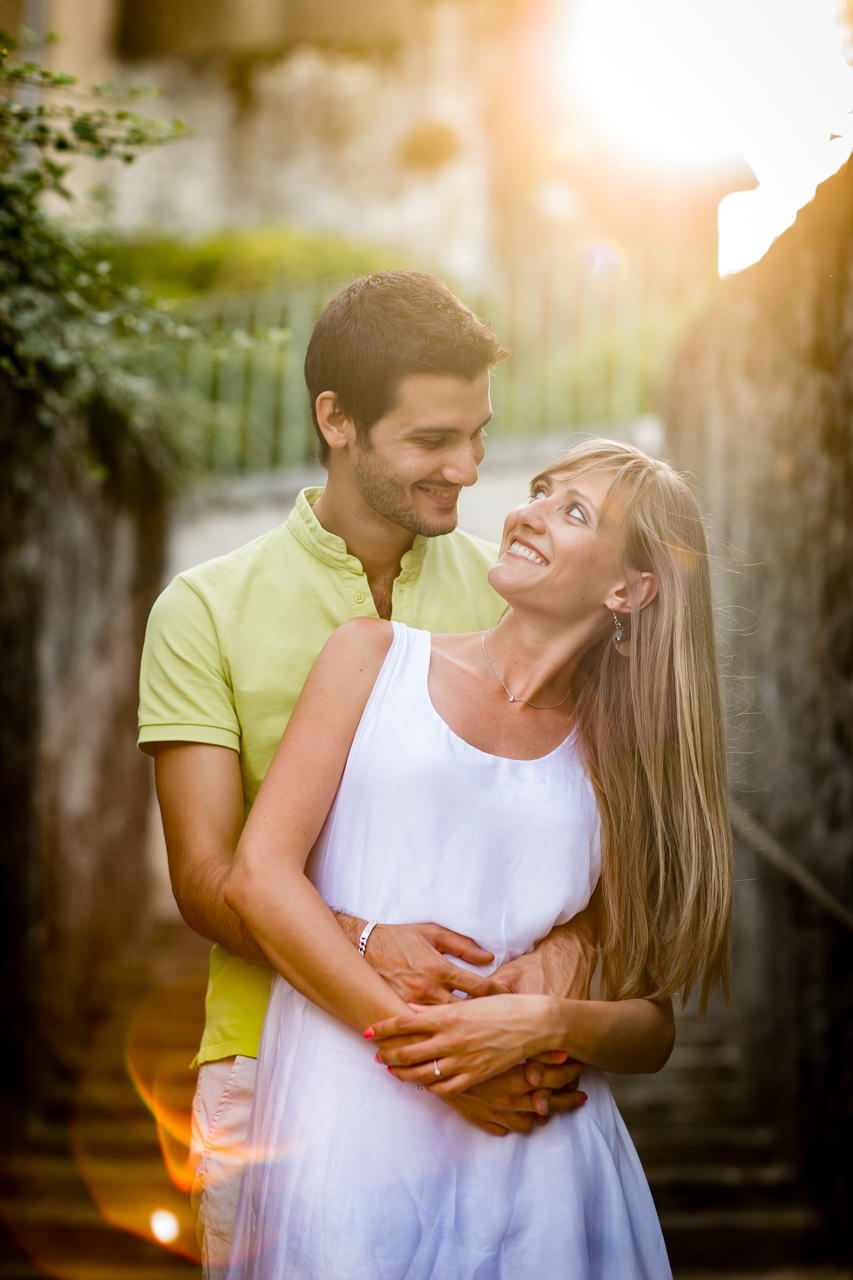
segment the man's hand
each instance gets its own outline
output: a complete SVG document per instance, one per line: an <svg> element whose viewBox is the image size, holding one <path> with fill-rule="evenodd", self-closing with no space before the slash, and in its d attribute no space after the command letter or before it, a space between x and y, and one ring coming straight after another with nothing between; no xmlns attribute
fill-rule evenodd
<svg viewBox="0 0 853 1280"><path fill-rule="evenodd" d="M596 966L595 925L595 907L590 905L567 924L556 928L530 952L507 962L494 971L492 978L501 991L519 994L545 994L577 999L588 999L591 979Z"/></svg>
<svg viewBox="0 0 853 1280"><path fill-rule="evenodd" d="M577 1110L586 1100L586 1095L576 1088L582 1065L571 1061L558 1066L547 1066L533 1059L479 1085L464 1093L442 1098L469 1122L496 1136L504 1136L509 1132L529 1133L534 1124L545 1125L550 1115Z"/></svg>
<svg viewBox="0 0 853 1280"><path fill-rule="evenodd" d="M470 938L431 922L399 925L377 925L372 929L364 955L376 972L406 1001L422 1004L447 1003L454 999L454 990L472 996L490 995L504 988L492 979L462 968L446 958L450 955L477 965L488 964L495 957ZM356 945L363 922L336 912L338 922Z"/></svg>

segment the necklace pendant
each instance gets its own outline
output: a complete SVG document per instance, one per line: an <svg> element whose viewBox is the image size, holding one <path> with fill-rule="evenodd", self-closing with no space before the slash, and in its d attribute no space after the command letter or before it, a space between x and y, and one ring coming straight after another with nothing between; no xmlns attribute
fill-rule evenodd
<svg viewBox="0 0 853 1280"><path fill-rule="evenodd" d="M510 703L514 702L516 700L515 696L508 692L507 696Z"/></svg>

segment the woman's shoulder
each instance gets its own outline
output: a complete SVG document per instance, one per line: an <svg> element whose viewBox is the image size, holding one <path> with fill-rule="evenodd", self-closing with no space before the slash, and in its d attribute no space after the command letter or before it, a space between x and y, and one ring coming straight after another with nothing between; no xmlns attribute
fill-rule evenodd
<svg viewBox="0 0 853 1280"><path fill-rule="evenodd" d="M310 701L319 700L323 705L330 704L343 720L352 710L356 717L360 715L393 641L392 624L379 619L359 618L344 622L331 634L317 658L307 680L302 696Z"/></svg>
<svg viewBox="0 0 853 1280"><path fill-rule="evenodd" d="M347 620L335 629L322 651L340 660L346 654L350 660L368 661L378 659L380 663L388 653L394 638L394 624L379 618L361 617Z"/></svg>

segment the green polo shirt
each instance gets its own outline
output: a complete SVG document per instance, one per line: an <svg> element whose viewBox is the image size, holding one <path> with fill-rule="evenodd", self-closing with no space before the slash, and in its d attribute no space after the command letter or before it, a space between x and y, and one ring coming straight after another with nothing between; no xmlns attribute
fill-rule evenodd
<svg viewBox="0 0 853 1280"><path fill-rule="evenodd" d="M312 664L332 631L348 618L377 615L364 569L339 537L326 531L312 513L321 488L301 492L286 522L239 549L177 575L155 602L147 626L140 678L139 747L150 754L155 744L185 741L223 746L239 753L246 812L253 802ZM458 530L432 539L418 536L404 557L392 593L392 615L396 620L435 632L463 632L487 628L496 622L506 604L487 584L486 574L497 554L493 545ZM203 1038L197 1059L198 1064L237 1054L256 1056L270 985L270 970L247 964L217 944L212 946Z"/></svg>

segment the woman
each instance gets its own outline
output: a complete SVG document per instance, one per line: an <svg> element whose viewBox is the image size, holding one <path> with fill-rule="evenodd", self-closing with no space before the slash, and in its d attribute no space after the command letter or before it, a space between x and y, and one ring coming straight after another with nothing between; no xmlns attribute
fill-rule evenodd
<svg viewBox="0 0 853 1280"><path fill-rule="evenodd" d="M332 637L317 661L246 824L226 891L277 969L260 1052L253 1130L259 1161L246 1171L229 1276L342 1280L369 1275L387 1280L464 1280L545 1274L659 1280L670 1273L654 1207L637 1158L600 1070L657 1070L672 1047L671 997L699 985L703 1004L717 981L726 984L731 870L722 739L704 532L695 500L672 469L625 445L599 440L573 449L534 481L530 501L510 514L490 580L511 608L486 635L435 636L375 620L349 623ZM479 938L501 964L586 907L597 887L603 1001L577 1002L513 995L460 1003L446 1012L409 1009L347 943L328 907L388 923L430 917ZM467 1126L448 1104L456 1093L529 1057L552 1051L581 1060L587 1105L528 1134L496 1138ZM267 887L285 878L286 906ZM380 1042L377 1066L361 1035Z"/></svg>

